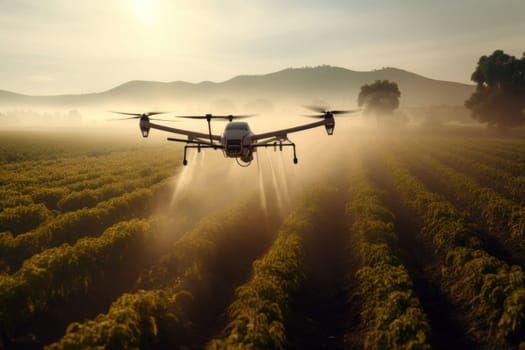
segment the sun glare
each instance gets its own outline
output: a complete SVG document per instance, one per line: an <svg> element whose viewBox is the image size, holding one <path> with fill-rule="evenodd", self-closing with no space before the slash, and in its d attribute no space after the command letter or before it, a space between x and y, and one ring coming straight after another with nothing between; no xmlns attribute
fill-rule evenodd
<svg viewBox="0 0 525 350"><path fill-rule="evenodd" d="M154 5L152 0L133 0L134 7L134 11L137 17L144 22L150 24L154 22L155 16Z"/></svg>

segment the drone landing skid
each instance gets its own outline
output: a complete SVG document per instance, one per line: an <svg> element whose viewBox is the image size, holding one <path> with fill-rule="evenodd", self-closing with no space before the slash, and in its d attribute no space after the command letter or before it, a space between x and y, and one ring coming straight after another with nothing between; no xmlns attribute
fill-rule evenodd
<svg viewBox="0 0 525 350"><path fill-rule="evenodd" d="M296 164L298 163L298 159L296 155L296 147L295 143L294 143L289 140L288 141L288 142L283 143L281 140L278 144L277 142L269 143L259 145L255 145L252 147L265 147L263 148L273 147L274 151L277 151L277 148L279 148L279 151L283 151L283 147L292 147L293 149L293 154L294 158L293 159L293 163Z"/></svg>
<svg viewBox="0 0 525 350"><path fill-rule="evenodd" d="M167 138L168 142L169 141L179 142L187 144L184 147L183 165L185 166L188 164L187 157L187 151L189 148L193 149L197 149L200 154L201 149L206 148L211 148L215 150L219 149L223 149L223 146L218 144L210 143L194 140L185 139L171 138Z"/></svg>
<svg viewBox="0 0 525 350"><path fill-rule="evenodd" d="M221 146L217 145L197 144L199 145L185 145L184 149L183 164L185 167L188 163L187 158L187 149L191 148L192 149L197 149L200 154L201 149L206 148L210 148L215 149L222 148Z"/></svg>
<svg viewBox="0 0 525 350"><path fill-rule="evenodd" d="M291 142L285 143L281 142L277 143L277 142L263 144L257 145L252 145L252 149L256 148L265 147L263 148L273 147L275 152L279 147L279 151L283 151L283 147L292 147L293 151L293 163L296 164L298 163L298 159L296 153L296 147L295 143ZM203 148L214 149L223 148L222 146L218 145L204 144L195 142L194 141L195 145L189 144L185 145L184 149L183 160L183 164L185 167L188 163L187 158L187 149L197 149L199 153ZM246 166L250 165L251 161L244 165L240 163L238 158L236 158L237 162L240 166L246 167ZM175 141L174 139L170 139L171 141Z"/></svg>

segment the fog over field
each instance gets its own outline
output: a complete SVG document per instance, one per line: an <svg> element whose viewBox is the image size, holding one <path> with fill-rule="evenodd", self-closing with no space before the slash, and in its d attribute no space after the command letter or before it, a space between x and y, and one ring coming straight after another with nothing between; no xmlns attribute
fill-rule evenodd
<svg viewBox="0 0 525 350"><path fill-rule="evenodd" d="M260 120L273 117L278 121L286 120L301 122L296 117L307 112L305 105L323 105L334 108L352 109L357 107L357 95L362 84L380 79L389 79L398 83L401 91L401 109L418 123L428 115L427 111L440 110L450 115L450 119L468 120L468 112L462 107L465 100L473 91L473 87L468 85L429 79L404 71L391 68L368 72L357 72L337 67L321 66L313 68L287 69L274 73L256 76L239 76L224 82L192 84L180 82L168 83L135 81L127 83L106 92L94 94L54 96L34 96L12 95L0 92L0 100L4 106L4 111L0 115L6 127L28 127L32 125L45 126L71 125L81 123L87 126L94 126L115 117L107 111L125 111L129 112L168 111L167 117L179 114L257 114ZM431 116L442 123L443 116Z"/></svg>

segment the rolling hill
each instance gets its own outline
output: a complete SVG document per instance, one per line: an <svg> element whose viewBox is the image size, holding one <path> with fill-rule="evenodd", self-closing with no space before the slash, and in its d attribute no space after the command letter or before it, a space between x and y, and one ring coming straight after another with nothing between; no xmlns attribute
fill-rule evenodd
<svg viewBox="0 0 525 350"><path fill-rule="evenodd" d="M283 103L288 102L302 105L316 101L336 105L355 106L360 86L381 79L386 79L397 82L402 93L401 102L402 107L416 107L442 105L460 106L469 97L475 86L460 83L430 79L401 69L389 68L365 72L354 71L344 68L328 66L318 66L320 67L290 68L264 75L240 75L223 82L210 82L190 83L181 81L169 82L143 81L129 81L105 92L73 95L39 96L28 96L0 90L0 105L11 107L54 107L58 106L74 108L89 107L101 107L123 105L151 106L156 105L186 105L207 103L227 105L239 105L261 101L268 101L272 103Z"/></svg>

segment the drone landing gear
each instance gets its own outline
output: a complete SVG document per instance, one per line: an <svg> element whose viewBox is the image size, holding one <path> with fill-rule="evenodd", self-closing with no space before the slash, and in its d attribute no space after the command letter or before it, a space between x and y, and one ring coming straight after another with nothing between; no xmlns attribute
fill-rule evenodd
<svg viewBox="0 0 525 350"><path fill-rule="evenodd" d="M277 152L277 146L281 152L283 149L283 147L292 147L293 149L293 163L296 164L298 163L298 159L296 155L296 147L295 143L294 143L289 140L285 140L288 142L284 143L281 140L279 143L275 142L272 143L274 144L265 144L264 147L266 148L269 146L273 146L275 152L276 150Z"/></svg>
<svg viewBox="0 0 525 350"><path fill-rule="evenodd" d="M293 155L294 153L293 163L296 164L298 163L298 159L296 155L296 150L295 145L294 143L290 143L293 145Z"/></svg>
<svg viewBox="0 0 525 350"><path fill-rule="evenodd" d="M187 150L188 148L197 149L200 154L202 148L210 148L217 149L218 147L219 146L209 145L205 145L199 144L197 145L185 145L184 149L183 162L182 161L183 166L186 166L188 164L187 157Z"/></svg>

